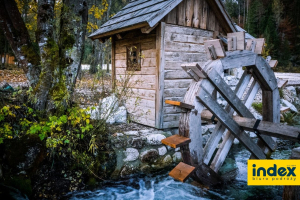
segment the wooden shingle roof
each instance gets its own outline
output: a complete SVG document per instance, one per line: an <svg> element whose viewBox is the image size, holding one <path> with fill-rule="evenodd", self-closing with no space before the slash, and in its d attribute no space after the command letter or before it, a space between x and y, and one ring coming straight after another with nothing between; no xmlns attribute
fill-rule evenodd
<svg viewBox="0 0 300 200"><path fill-rule="evenodd" d="M146 27L146 26L153 27L160 21L180 3L184 0L137 0L131 2L128 4L114 16L104 24L97 30L88 37L94 39L109 37L115 34L126 31L139 28ZM229 27L234 31L234 27L231 21L222 4L219 0L209 0L209 5L213 1L216 9L217 6L219 14L221 12L226 23L230 23Z"/></svg>

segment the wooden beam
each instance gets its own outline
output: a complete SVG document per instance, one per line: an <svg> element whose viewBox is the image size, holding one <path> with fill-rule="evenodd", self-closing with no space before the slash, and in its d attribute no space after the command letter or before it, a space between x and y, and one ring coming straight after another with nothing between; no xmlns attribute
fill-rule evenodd
<svg viewBox="0 0 300 200"><path fill-rule="evenodd" d="M264 159L267 157L266 156L258 146L251 140L250 136L246 134L243 130L241 130L239 126L229 115L222 107L223 106L219 105L205 89L201 88L197 97L204 105L206 107L218 118L227 129L231 131L231 132L251 153L255 155L255 157L260 159Z"/></svg>
<svg viewBox="0 0 300 200"><path fill-rule="evenodd" d="M161 22L159 26L156 30L156 67L157 65L156 74L156 94L155 115L155 127L159 129L163 129L164 105L164 78L165 72L164 68L165 64L165 41L164 43L165 37L164 39L165 33L165 23Z"/></svg>
<svg viewBox="0 0 300 200"><path fill-rule="evenodd" d="M149 25L145 27L141 28L141 32L145 34L148 34L157 27L159 23L158 23L152 27L149 26Z"/></svg>
<svg viewBox="0 0 300 200"><path fill-rule="evenodd" d="M226 130L226 128L227 127L223 126L219 121L207 142L204 148L203 162L207 165L210 161L222 137ZM238 97L241 98L249 83L251 79L251 75L249 74L245 71L242 76L240 80L240 81L236 87L235 92ZM234 111L228 104L225 109L229 114L231 116L233 115ZM225 158L227 155L226 153L226 155Z"/></svg>
<svg viewBox="0 0 300 200"><path fill-rule="evenodd" d="M162 140L161 142L164 144L173 148L177 148L188 144L192 141L190 140L192 139L188 138L182 136L176 135L172 135L174 136L171 136Z"/></svg>
<svg viewBox="0 0 300 200"><path fill-rule="evenodd" d="M101 34L92 36L88 38L91 38L92 40L99 39L107 37L110 37L118 33L122 33L128 31L141 28L146 26L149 24L146 22L145 22L131 26L115 30Z"/></svg>
<svg viewBox="0 0 300 200"><path fill-rule="evenodd" d="M278 79L277 78L278 85L277 85L279 89L281 89L285 87L288 83L288 80Z"/></svg>
<svg viewBox="0 0 300 200"><path fill-rule="evenodd" d="M117 39L121 40L122 39L123 39L122 35L120 34L116 34Z"/></svg>
<svg viewBox="0 0 300 200"><path fill-rule="evenodd" d="M253 66L257 63L256 62L257 54L245 50L243 51L237 51L227 52L227 56L226 57L221 59L224 69L224 70L229 69L242 67Z"/></svg>
<svg viewBox="0 0 300 200"><path fill-rule="evenodd" d="M194 172L196 168L192 166L186 164L182 162L181 162L168 174L172 177L177 180L182 181L180 182L185 182L188 177Z"/></svg>
<svg viewBox="0 0 300 200"><path fill-rule="evenodd" d="M168 104L172 105L177 106L191 110L195 108L195 106L191 105L181 102L177 101L165 100L165 103Z"/></svg>
<svg viewBox="0 0 300 200"><path fill-rule="evenodd" d="M299 142L300 140L300 128L279 123L275 123L266 121L260 121L258 128L257 126L257 131L261 134L278 138ZM237 116L233 116L233 120L241 127L245 130L254 132L255 131L254 126L257 121L257 119L253 119L242 117ZM210 121L213 115L209 110L203 110L201 114L201 119Z"/></svg>

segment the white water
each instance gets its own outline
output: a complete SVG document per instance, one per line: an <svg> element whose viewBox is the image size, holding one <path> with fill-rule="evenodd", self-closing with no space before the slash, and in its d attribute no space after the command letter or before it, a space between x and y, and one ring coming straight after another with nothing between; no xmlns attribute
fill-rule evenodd
<svg viewBox="0 0 300 200"><path fill-rule="evenodd" d="M192 185L192 180L190 179L185 183L178 182L169 177L167 172L150 177L134 178L127 180L113 182L113 181L107 183L99 189L94 191L84 191L71 194L71 200L81 200L85 199L92 200L157 200L191 200L198 199L196 200L213 199L237 199L241 200L256 199L281 199L282 191L283 187L268 186L254 187L247 186L247 161L251 154L241 145L235 145L229 156L230 156L236 160L236 164L238 168L238 174L235 180L224 184L220 187L215 188L211 188L208 190ZM292 151L289 150L283 150L281 151L277 150L272 157L274 159L287 159Z"/></svg>

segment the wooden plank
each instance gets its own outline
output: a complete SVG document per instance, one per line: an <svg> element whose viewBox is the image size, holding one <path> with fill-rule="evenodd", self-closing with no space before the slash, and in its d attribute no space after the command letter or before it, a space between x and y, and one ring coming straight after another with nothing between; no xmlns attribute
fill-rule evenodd
<svg viewBox="0 0 300 200"><path fill-rule="evenodd" d="M143 67L142 66L141 71L128 72L126 69L127 68L116 68L116 74L119 75L124 75L129 73L135 75L156 75L157 68L155 67Z"/></svg>
<svg viewBox="0 0 300 200"><path fill-rule="evenodd" d="M279 79L277 80L278 84L279 85L277 85L279 89L284 89L282 88L286 87L286 85L287 85L289 81L287 80Z"/></svg>
<svg viewBox="0 0 300 200"><path fill-rule="evenodd" d="M177 24L177 8L176 8L172 10L166 17L165 23L173 24Z"/></svg>
<svg viewBox="0 0 300 200"><path fill-rule="evenodd" d="M156 49L156 42L154 41L150 42L142 42L141 45L141 51L146 50L152 50Z"/></svg>
<svg viewBox="0 0 300 200"><path fill-rule="evenodd" d="M186 21L185 22L185 26L192 27L193 18L194 12L194 0L187 0L186 5L185 17Z"/></svg>
<svg viewBox="0 0 300 200"><path fill-rule="evenodd" d="M195 35L188 35L176 33L170 33L166 32L165 35L166 33L165 37L167 41L178 42L185 43L200 44L204 45L204 41L208 40L209 38L210 37L206 37Z"/></svg>
<svg viewBox="0 0 300 200"><path fill-rule="evenodd" d="M214 31L215 26L215 22L216 18L214 12L213 14L212 10L209 10L209 12L208 17L209 15L207 22L207 29L210 30Z"/></svg>
<svg viewBox="0 0 300 200"><path fill-rule="evenodd" d="M145 27L141 28L141 32L145 34L148 34L152 31L157 27L158 23L152 27L149 26L149 25Z"/></svg>
<svg viewBox="0 0 300 200"><path fill-rule="evenodd" d="M243 50L245 51L239 51L227 52L227 56L226 57L221 59L224 69L224 70L229 69L241 67L254 66L256 63L257 54L247 51Z"/></svg>
<svg viewBox="0 0 300 200"><path fill-rule="evenodd" d="M175 120L177 121L169 121L165 122L165 120L163 124L163 129L174 128L178 128L179 126L179 120Z"/></svg>
<svg viewBox="0 0 300 200"><path fill-rule="evenodd" d="M183 0L177 7L177 21L178 25L183 26L185 25L185 14L186 8L185 10L186 4L186 0Z"/></svg>
<svg viewBox="0 0 300 200"><path fill-rule="evenodd" d="M214 101L214 100L209 93L202 88L201 89L198 96L197 97L204 105L206 107L218 118L227 129L231 131L231 133L235 135L236 139L237 137L241 143L252 153L257 157L255 158L263 159L267 158L266 157L257 144L256 144L251 140L250 136L245 133L245 132L241 130L239 126L218 103Z"/></svg>
<svg viewBox="0 0 300 200"><path fill-rule="evenodd" d="M248 39L247 41L246 50L251 50L252 41L256 42L256 46L254 51L256 54L261 55L262 54L264 50L265 40L264 38L258 38L256 39Z"/></svg>
<svg viewBox="0 0 300 200"><path fill-rule="evenodd" d="M173 121L178 122L177 125L179 125L179 122L180 114L165 114L164 117L164 124L165 126L165 122L175 122Z"/></svg>
<svg viewBox="0 0 300 200"><path fill-rule="evenodd" d="M137 97L143 97L145 99L151 100L155 100L156 93L155 90L138 89L137 89L133 88L131 89L132 95L132 97L136 98Z"/></svg>
<svg viewBox="0 0 300 200"><path fill-rule="evenodd" d="M258 56L256 60L256 63L254 68L253 69L253 74L256 79L260 84L263 90L273 91L274 90L277 88L277 80L273 71L268 65L268 64L264 58L260 56Z"/></svg>
<svg viewBox="0 0 300 200"><path fill-rule="evenodd" d="M164 96L165 98L172 97L180 97L184 96L187 91L187 88L174 88L176 89L172 88L174 89L165 89L164 92Z"/></svg>
<svg viewBox="0 0 300 200"><path fill-rule="evenodd" d="M189 79L185 79L177 80L179 79L174 79L172 80L165 80L164 83L165 81L164 87L165 85L165 89L180 88L188 88L191 82L191 80Z"/></svg>
<svg viewBox="0 0 300 200"><path fill-rule="evenodd" d="M276 60L271 60L269 63L269 64L271 68L275 68L278 64L278 61Z"/></svg>
<svg viewBox="0 0 300 200"><path fill-rule="evenodd" d="M181 102L177 101L165 100L165 103L168 104L177 106L191 110L195 108L194 106Z"/></svg>
<svg viewBox="0 0 300 200"><path fill-rule="evenodd" d="M117 81L116 85L117 84L119 86L125 86L129 88L142 89L155 89L157 84L156 83L156 76L154 75L117 75L116 79ZM127 83L126 84L126 85L123 84Z"/></svg>
<svg viewBox="0 0 300 200"><path fill-rule="evenodd" d="M194 10L193 23L193 27L195 28L199 28L200 24L200 20L202 12L202 1L198 0L195 0L194 5Z"/></svg>
<svg viewBox="0 0 300 200"><path fill-rule="evenodd" d="M165 61L182 62L203 62L207 61L207 58L205 54L201 53L195 53L177 52L165 52Z"/></svg>
<svg viewBox="0 0 300 200"><path fill-rule="evenodd" d="M175 135L171 136L160 141L164 144L173 148L177 148L188 144L192 141L190 140L192 139L188 138L178 135Z"/></svg>
<svg viewBox="0 0 300 200"><path fill-rule="evenodd" d="M202 18L201 16L200 27L202 29L207 29L207 23L208 15L208 11L209 7L206 1L202 1L203 5L202 10L202 16L201 14Z"/></svg>
<svg viewBox="0 0 300 200"><path fill-rule="evenodd" d="M165 48L165 37L164 39L165 33L165 24L166 23L162 22L157 30L157 38L156 42L157 50L157 54L156 60L157 70L156 83L157 81L156 88L156 128L160 128L159 129L163 127L163 118L164 112L163 108L164 94L164 78Z"/></svg>
<svg viewBox="0 0 300 200"><path fill-rule="evenodd" d="M177 180L182 181L180 182L185 182L188 177L193 173L196 168L192 166L186 164L182 162L181 162L168 174L172 177Z"/></svg>
<svg viewBox="0 0 300 200"><path fill-rule="evenodd" d="M222 58L226 57L225 48L224 50L223 44L222 44L220 39L216 39L214 40L208 40L204 42L205 48L206 49L207 59L211 59L212 61L212 57L209 51L208 47L211 45L213 45L218 58Z"/></svg>
<svg viewBox="0 0 300 200"><path fill-rule="evenodd" d="M231 38L235 37L238 39L236 40L237 42L236 50L245 50L245 32L236 32L232 33L227 33L227 38ZM228 50L230 51L233 50L230 46L228 46Z"/></svg>
<svg viewBox="0 0 300 200"><path fill-rule="evenodd" d="M285 140L298 141L299 141L300 128L293 126L289 126L284 124L265 121L260 121L258 128L257 126L257 131L261 134L274 137L280 138ZM245 118L246 117L233 116L233 120L240 126L245 130L254 132L255 130L253 128L255 124L257 121L257 119ZM210 121L213 115L210 111L206 110L204 110L201 114L202 119Z"/></svg>
<svg viewBox="0 0 300 200"><path fill-rule="evenodd" d="M155 102L154 100L144 99L143 97L133 98L135 97L131 97L125 100L125 104L130 106L132 107L137 106L141 106L141 107L154 109L155 107Z"/></svg>
<svg viewBox="0 0 300 200"><path fill-rule="evenodd" d="M211 38L213 37L213 31L211 31L200 29L193 28L189 27L185 27L176 25L167 24L166 27L166 32L170 33L174 33L186 35L190 35L206 37Z"/></svg>
<svg viewBox="0 0 300 200"><path fill-rule="evenodd" d="M198 53L206 53L204 45L199 44L185 43L174 42L170 41L166 41L165 46L165 51L168 52L181 52Z"/></svg>

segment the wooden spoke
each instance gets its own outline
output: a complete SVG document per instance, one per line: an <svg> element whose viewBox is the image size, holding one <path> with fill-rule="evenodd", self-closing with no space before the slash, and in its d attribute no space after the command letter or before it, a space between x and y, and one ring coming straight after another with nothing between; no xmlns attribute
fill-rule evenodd
<svg viewBox="0 0 300 200"><path fill-rule="evenodd" d="M209 93L203 88L200 89L199 96L196 97L218 118L218 119L227 129L231 131L231 132L253 155L257 158L261 159L265 159L266 157L260 148L251 140L250 136L246 134L224 109L215 101L213 99Z"/></svg>
<svg viewBox="0 0 300 200"><path fill-rule="evenodd" d="M168 174L172 177L177 180L182 181L180 182L185 182L188 177L193 173L196 168L192 166L186 164L182 162L181 162Z"/></svg>
<svg viewBox="0 0 300 200"><path fill-rule="evenodd" d="M171 136L167 138L162 140L161 142L164 144L169 146L173 148L176 148L186 145L192 141L190 140L192 139L188 138L182 136L176 135L172 135L174 136Z"/></svg>
<svg viewBox="0 0 300 200"><path fill-rule="evenodd" d="M195 106L191 105L181 102L177 101L165 100L165 103L168 104L172 105L177 106L191 110L195 108Z"/></svg>

